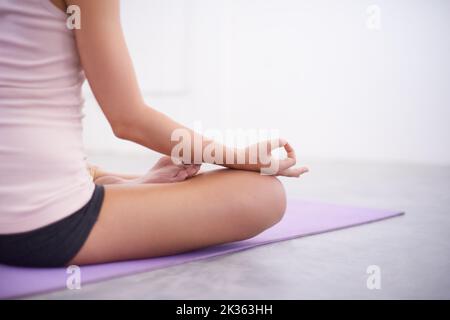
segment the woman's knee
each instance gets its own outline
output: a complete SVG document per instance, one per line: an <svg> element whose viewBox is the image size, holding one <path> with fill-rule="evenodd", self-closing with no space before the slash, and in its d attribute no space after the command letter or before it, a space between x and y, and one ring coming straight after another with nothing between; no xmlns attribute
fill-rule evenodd
<svg viewBox="0 0 450 320"><path fill-rule="evenodd" d="M220 190L220 210L225 218L232 226L235 240L241 240L249 238L258 234L281 220L284 214L286 207L286 197L284 188L281 182L275 176L265 176L255 172L223 169L202 174L196 177L192 182L201 184L213 198L218 193L214 190Z"/></svg>
<svg viewBox="0 0 450 320"><path fill-rule="evenodd" d="M276 177L272 176L260 176L255 192L258 204L257 202L255 209L257 215L258 213L262 216L267 228L275 224L281 220L284 214L286 207L286 196L284 188L282 184Z"/></svg>
<svg viewBox="0 0 450 320"><path fill-rule="evenodd" d="M241 186L237 191L238 204L240 207L237 218L245 230L247 237L253 236L272 226L281 220L284 214L286 207L286 196L284 188L282 184L276 177L270 176L264 176L256 174L244 175L241 178Z"/></svg>

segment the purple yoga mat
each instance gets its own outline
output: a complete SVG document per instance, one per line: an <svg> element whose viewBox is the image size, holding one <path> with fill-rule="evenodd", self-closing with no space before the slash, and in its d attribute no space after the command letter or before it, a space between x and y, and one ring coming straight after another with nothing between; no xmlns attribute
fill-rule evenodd
<svg viewBox="0 0 450 320"><path fill-rule="evenodd" d="M81 284L85 284L115 277L157 269L179 264L231 253L274 242L306 236L349 227L401 215L400 211L393 211L361 208L293 200L289 200L286 214L280 223L251 239L212 247L178 255L140 260L85 266L81 267ZM66 288L66 283L68 276L65 268L53 268L43 269L23 268L0 265L0 298L12 298Z"/></svg>

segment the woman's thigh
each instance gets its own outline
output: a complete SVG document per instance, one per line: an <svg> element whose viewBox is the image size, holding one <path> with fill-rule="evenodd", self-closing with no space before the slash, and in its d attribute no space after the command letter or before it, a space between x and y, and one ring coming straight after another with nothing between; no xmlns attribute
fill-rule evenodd
<svg viewBox="0 0 450 320"><path fill-rule="evenodd" d="M104 201L97 221L84 245L69 264L87 264L168 255L212 245L245 239L253 236L268 228L280 220L285 210L285 194L281 183L274 177L261 175L257 173L224 169L201 174L195 177L179 183L130 185L106 185Z"/></svg>

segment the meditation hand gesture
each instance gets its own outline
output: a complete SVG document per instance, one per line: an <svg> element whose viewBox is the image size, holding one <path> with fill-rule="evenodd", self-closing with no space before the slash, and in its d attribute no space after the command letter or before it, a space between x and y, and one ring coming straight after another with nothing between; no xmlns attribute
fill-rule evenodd
<svg viewBox="0 0 450 320"><path fill-rule="evenodd" d="M103 185L110 184L137 184L160 183L170 183L183 181L197 174L200 169L200 165L196 165L174 164L169 156L163 156L147 173L141 176L133 176L121 175L103 172L96 167L90 166L91 174L94 178L94 183Z"/></svg>
<svg viewBox="0 0 450 320"><path fill-rule="evenodd" d="M238 151L237 152L235 164L226 166L233 169L252 171L259 171L263 174L270 175L292 177L297 177L309 171L307 167L294 167L296 163L296 158L295 151L285 139L274 139L260 142ZM287 153L287 157L283 159L279 159L272 154L272 150L283 147ZM242 159L240 162L239 158Z"/></svg>

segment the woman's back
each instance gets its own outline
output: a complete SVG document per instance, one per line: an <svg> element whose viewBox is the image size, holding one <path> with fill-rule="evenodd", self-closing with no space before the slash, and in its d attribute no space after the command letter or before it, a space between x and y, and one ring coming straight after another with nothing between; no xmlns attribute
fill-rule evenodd
<svg viewBox="0 0 450 320"><path fill-rule="evenodd" d="M82 104L81 86L85 80L78 56L73 32L66 27L66 15L58 9L48 0L1 0L0 5L0 234L14 233L32 230L64 218L80 208L90 199L94 189L94 185L86 167L82 143Z"/></svg>

